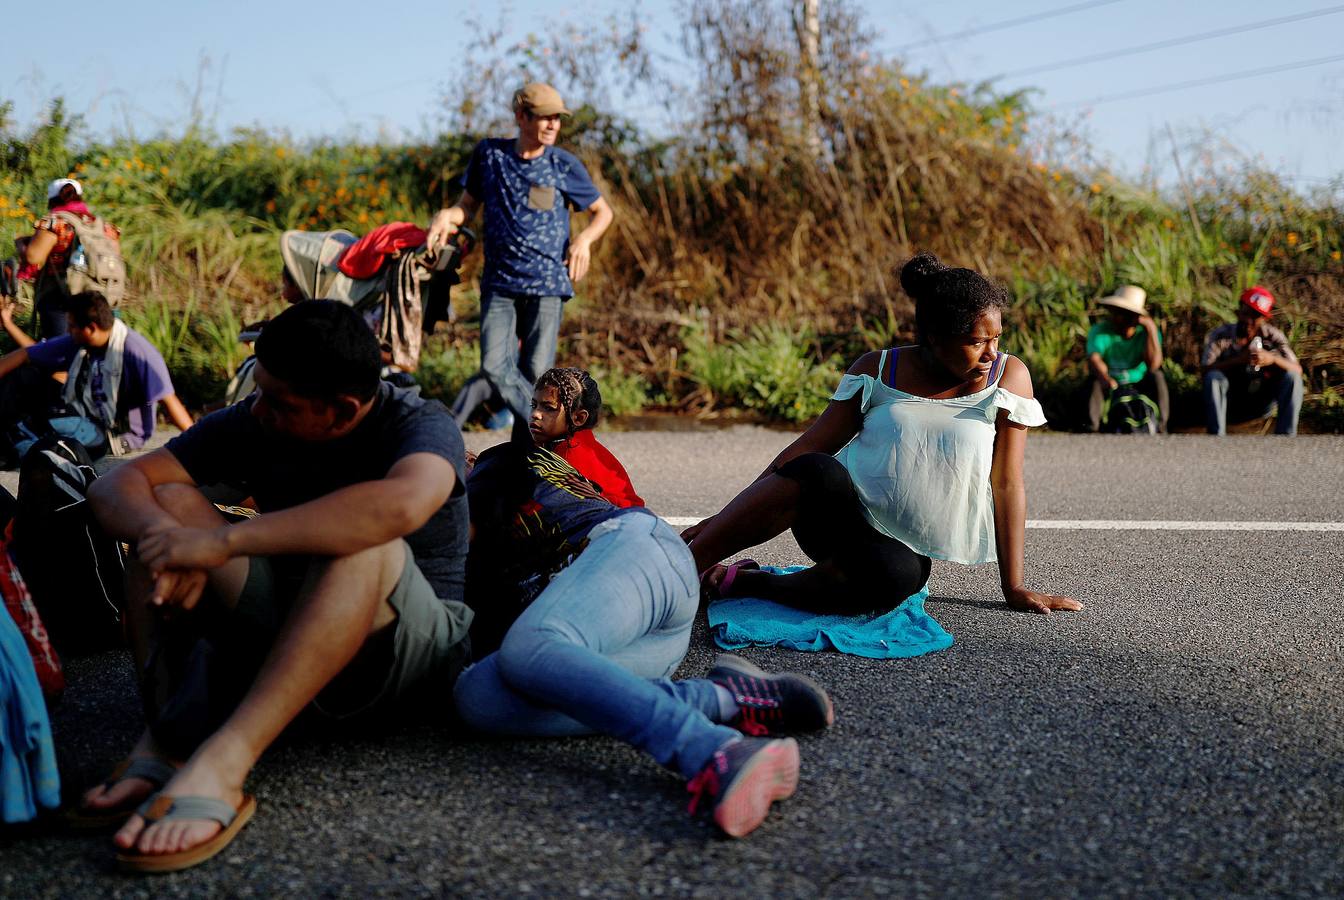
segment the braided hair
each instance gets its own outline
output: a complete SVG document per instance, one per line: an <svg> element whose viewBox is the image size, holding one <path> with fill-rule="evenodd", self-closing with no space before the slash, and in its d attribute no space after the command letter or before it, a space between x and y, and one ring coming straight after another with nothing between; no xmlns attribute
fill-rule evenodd
<svg viewBox="0 0 1344 900"><path fill-rule="evenodd" d="M551 387L555 389L561 408L565 411L567 426L565 440L569 439L581 428L591 429L596 426L602 408L602 398L597 383L586 370L575 367L555 367L544 372L536 381L535 388ZM574 416L580 410L586 411L587 417L582 426L575 427Z"/></svg>
<svg viewBox="0 0 1344 900"><path fill-rule="evenodd" d="M1005 310L1009 301L1006 290L972 269L945 267L933 253L925 251L915 256L901 268L900 277L902 287L915 302L916 327L919 343L926 346L935 339L971 333L977 319L991 309Z"/></svg>

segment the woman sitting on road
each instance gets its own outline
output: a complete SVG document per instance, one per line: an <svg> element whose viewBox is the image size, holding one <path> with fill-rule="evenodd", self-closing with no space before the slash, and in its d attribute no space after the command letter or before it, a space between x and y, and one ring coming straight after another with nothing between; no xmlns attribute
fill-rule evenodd
<svg viewBox="0 0 1344 900"><path fill-rule="evenodd" d="M1025 488L1022 469L1027 427L1045 424L1027 369L1019 360L998 351L1007 292L972 270L942 266L933 254L921 253L906 264L900 274L903 289L915 300L918 345L866 353L851 366L822 415L719 513L684 531L707 592L719 596L762 597L796 607L831 613L853 613L892 609L927 583L932 557L969 565L998 560L1004 598L1010 608L1042 613L1082 608L1075 599L1030 591L1024 584ZM789 528L815 566L790 575L767 574L748 559L726 567L714 564L736 552L771 539Z"/></svg>

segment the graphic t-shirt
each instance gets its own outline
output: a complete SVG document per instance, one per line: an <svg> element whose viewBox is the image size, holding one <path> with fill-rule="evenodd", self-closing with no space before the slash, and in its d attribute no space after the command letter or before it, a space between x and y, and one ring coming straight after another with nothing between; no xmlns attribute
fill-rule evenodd
<svg viewBox="0 0 1344 900"><path fill-rule="evenodd" d="M473 652L482 655L496 647L514 618L543 590L552 575L564 568L587 544L588 534L600 523L624 514L652 514L641 508L620 509L602 497L599 488L553 452L521 442L496 445L480 455L467 482L473 536L468 568L468 602L476 613L472 643Z"/></svg>
<svg viewBox="0 0 1344 900"><path fill-rule="evenodd" d="M464 633L470 616L463 604L468 527L467 503L464 485L465 454L462 437L445 406L419 397L418 389L406 390L382 382L370 411L351 433L333 440L305 442L270 432L251 414L254 397L208 415L168 443L166 447L199 485L226 484L254 497L262 514L294 507L355 484L382 479L398 460L416 453L432 453L450 462L458 478L451 496L421 528L405 537L419 569Z"/></svg>
<svg viewBox="0 0 1344 900"><path fill-rule="evenodd" d="M1142 325L1137 326L1133 335L1127 339L1107 318L1092 326L1087 336L1086 354L1098 353L1106 364L1110 374L1119 384L1131 384L1139 381L1146 375L1148 368L1145 360L1147 344L1146 328ZM1160 343L1161 337L1160 330L1157 337Z"/></svg>
<svg viewBox="0 0 1344 900"><path fill-rule="evenodd" d="M140 449L153 434L155 427L155 405L166 396L174 393L171 377L161 354L147 339L134 330L128 330L123 353L123 363L117 397L117 421L114 426L130 449ZM46 373L67 371L80 348L68 334L31 345L27 351L28 361ZM94 400L101 406L108 398L103 376L104 348L89 348L89 376Z"/></svg>
<svg viewBox="0 0 1344 900"><path fill-rule="evenodd" d="M480 291L519 296L556 296L568 299L574 292L564 261L569 241L569 209L586 210L601 197L583 164L571 152L548 146L538 158L527 160L518 156L515 138L482 140L474 150L466 175L466 191L484 205L485 259Z"/></svg>

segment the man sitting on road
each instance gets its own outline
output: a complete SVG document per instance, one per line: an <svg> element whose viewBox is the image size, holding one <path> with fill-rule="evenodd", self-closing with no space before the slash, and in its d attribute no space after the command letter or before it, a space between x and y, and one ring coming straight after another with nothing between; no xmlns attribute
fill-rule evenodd
<svg viewBox="0 0 1344 900"><path fill-rule="evenodd" d="M1168 390L1162 370L1161 333L1145 309L1146 293L1142 288L1126 284L1113 295L1102 298L1098 303L1107 311L1107 318L1098 322L1089 330L1086 341L1087 363L1090 371L1089 430L1095 433L1101 429L1104 401L1112 392L1125 385L1134 385L1135 389L1154 400L1158 409L1158 431L1165 434L1169 412Z"/></svg>
<svg viewBox="0 0 1344 900"><path fill-rule="evenodd" d="M89 495L101 524L117 537L134 543L135 559L128 565L127 628L138 669L165 681L153 689L150 726L130 754L131 767L88 793L78 814L130 817L114 838L123 868L157 872L192 866L221 850L253 812L254 801L243 793L244 780L266 747L309 704L325 715L346 718L406 697L414 688L449 689L469 655L467 633L472 613L462 602L468 523L461 434L442 405L381 381L378 343L358 313L337 301L313 301L291 306L269 322L257 341L256 392L251 398L207 417L165 447L115 469L97 482ZM195 485L222 484L246 490L255 498L260 516L227 526ZM204 709L190 700L203 676L211 689ZM203 636L216 652L203 658L195 649ZM206 658L204 677L190 660Z"/></svg>
<svg viewBox="0 0 1344 900"><path fill-rule="evenodd" d="M88 292L72 296L66 304L67 333L36 343L13 322L13 304L0 305L0 323L19 348L0 359L0 416L6 429L25 417L53 417L52 406L64 406L53 414L55 418L79 417L93 426L78 432L60 421L53 423L64 433L82 439L94 459L109 452L118 455L142 448L155 431L155 404L162 403L173 425L184 431L192 426L192 418L174 392L169 372L161 354L147 339L116 318L102 293ZM60 391L53 377L65 382Z"/></svg>
<svg viewBox="0 0 1344 900"><path fill-rule="evenodd" d="M1267 416L1277 407L1276 434L1295 435L1303 396L1302 367L1281 330L1269 324L1275 303L1272 293L1264 287L1254 286L1242 293L1235 322L1215 327L1206 337L1202 360L1207 433L1224 435L1229 421L1240 422Z"/></svg>

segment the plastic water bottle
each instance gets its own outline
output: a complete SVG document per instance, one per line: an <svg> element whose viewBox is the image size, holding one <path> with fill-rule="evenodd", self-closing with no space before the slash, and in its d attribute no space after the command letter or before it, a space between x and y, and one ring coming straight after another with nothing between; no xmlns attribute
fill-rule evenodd
<svg viewBox="0 0 1344 900"><path fill-rule="evenodd" d="M1263 349L1263 342L1261 337L1257 335L1249 343L1248 349L1251 351L1257 351ZM1261 366L1257 365L1251 365L1247 367L1249 373L1257 373L1261 370Z"/></svg>
<svg viewBox="0 0 1344 900"><path fill-rule="evenodd" d="M87 271L87 259L85 251L82 244L77 244L70 256L69 261L69 265L79 271Z"/></svg>

